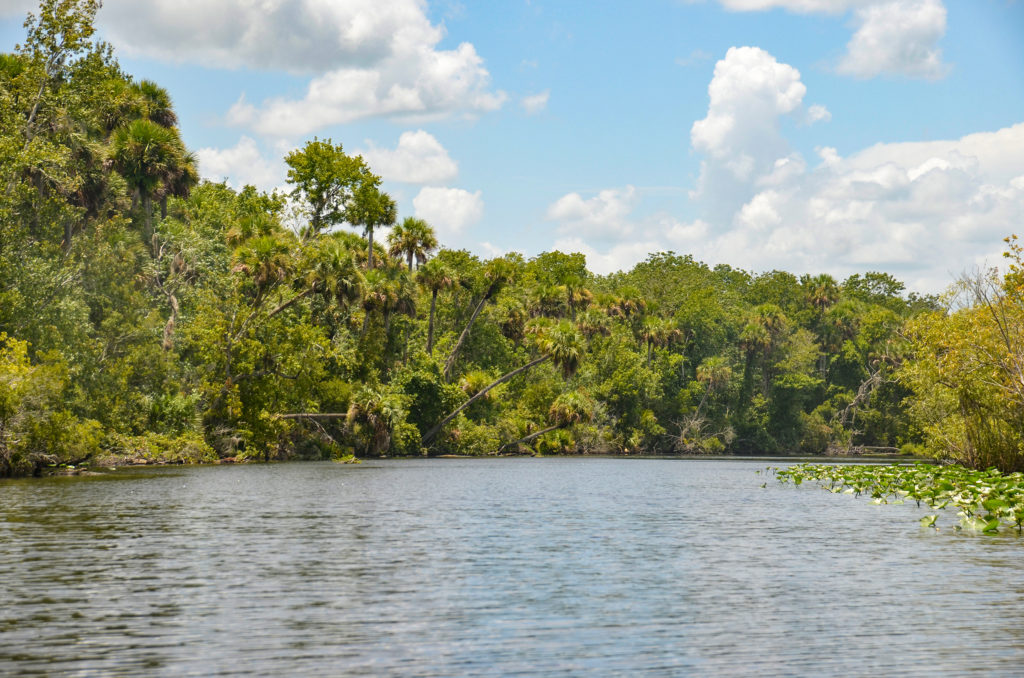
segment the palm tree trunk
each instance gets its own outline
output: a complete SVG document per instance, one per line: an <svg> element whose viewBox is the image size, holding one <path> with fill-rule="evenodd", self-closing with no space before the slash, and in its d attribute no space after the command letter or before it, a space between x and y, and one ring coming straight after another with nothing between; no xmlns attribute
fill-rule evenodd
<svg viewBox="0 0 1024 678"><path fill-rule="evenodd" d="M551 358L551 354L548 353L504 375L481 390L447 416L425 434L422 439L424 444L428 444L433 440L446 424L452 420L464 409L485 395L491 390L501 384L511 379L517 375Z"/></svg>
<svg viewBox="0 0 1024 678"><path fill-rule="evenodd" d="M66 219L64 225L64 239L62 245L63 254L66 255L71 252L73 231L74 224L70 219Z"/></svg>
<svg viewBox="0 0 1024 678"><path fill-rule="evenodd" d="M148 193L142 193L142 205L144 213L144 224L143 233L146 244L155 257L153 246L152 206L151 199Z"/></svg>
<svg viewBox="0 0 1024 678"><path fill-rule="evenodd" d="M432 296L429 320L428 329L428 340L427 347L428 355L432 356L433 345L434 325L436 302L439 290L435 289L432 292Z"/></svg>
<svg viewBox="0 0 1024 678"><path fill-rule="evenodd" d="M410 251L408 254L407 259L407 263L410 274L413 270L413 257L414 253Z"/></svg>
<svg viewBox="0 0 1024 678"><path fill-rule="evenodd" d="M478 304L460 336L456 344L446 362L444 370L444 375L446 379L450 377L451 371L454 365L457 354L469 334L470 329L488 299L488 295L485 295Z"/></svg>
<svg viewBox="0 0 1024 678"><path fill-rule="evenodd" d="M373 229L371 226L367 226L368 240L369 245L368 256L368 269L374 269L373 248Z"/></svg>

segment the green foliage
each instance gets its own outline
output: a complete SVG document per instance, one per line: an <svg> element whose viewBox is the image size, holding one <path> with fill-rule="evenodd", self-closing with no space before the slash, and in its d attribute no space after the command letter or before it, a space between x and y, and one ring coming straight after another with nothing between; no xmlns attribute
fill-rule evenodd
<svg viewBox="0 0 1024 678"><path fill-rule="evenodd" d="M802 276L776 271L759 275L669 252L653 254L628 272L594 276L581 253L549 251L527 259L515 252L485 261L462 250L441 249L430 226L415 217L402 220L371 167L330 140L313 139L287 155L289 195L199 181L194 156L182 145L171 94L151 81L136 81L122 71L108 46L93 40L96 0L45 0L16 53L0 57L0 235L0 330L15 339L5 339L3 473L32 472L42 464L97 456L173 461L306 458L439 453L790 452L917 444L945 437L963 446L1015 454L1020 423L1006 417L1019 405L996 370L977 372L974 359L936 373L941 336L975 328L988 350L996 339L979 313L934 317L935 299L904 296L902 283L883 273L864 273L840 283L828 275ZM909 360L900 333L909 319L916 355L931 363ZM392 224L386 248L372 241L376 228ZM961 390L931 387L952 374ZM973 418L957 407L964 402L979 403Z"/></svg>
<svg viewBox="0 0 1024 678"><path fill-rule="evenodd" d="M902 503L910 499L920 508L922 503L933 509L958 508L959 523L953 529L994 534L1007 527L1015 528L1019 534L1024 526L1024 474L1017 472L1005 475L996 469L974 470L957 465L938 466L927 464L909 466L887 465L859 465L855 466L800 464L784 468L770 468L780 482L800 485L806 480L817 482L819 486L832 492L870 496L873 504ZM937 520L940 513L921 517L920 526L938 529Z"/></svg>

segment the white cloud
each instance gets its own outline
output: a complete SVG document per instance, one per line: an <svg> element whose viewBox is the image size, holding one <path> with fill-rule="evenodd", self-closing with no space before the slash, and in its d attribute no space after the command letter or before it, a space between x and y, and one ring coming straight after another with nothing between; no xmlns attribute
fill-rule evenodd
<svg viewBox="0 0 1024 678"><path fill-rule="evenodd" d="M243 136L234 147L225 149L211 148L202 148L197 151L201 176L205 179L216 182L225 181L231 186L237 189L250 184L262 190L270 190L284 183L286 173L282 162L274 163L267 160L253 139Z"/></svg>
<svg viewBox="0 0 1024 678"><path fill-rule="evenodd" d="M548 207L546 218L558 222L557 231L562 235L554 244L555 248L563 251L580 252L586 255L589 269L600 274L605 274L620 270L627 270L651 253L666 250L690 250L709 233L709 225L701 219L688 224L662 212L640 218L633 215L634 209L639 202L637 189L633 186L601 190L594 197L586 199L578 193L567 194Z"/></svg>
<svg viewBox="0 0 1024 678"><path fill-rule="evenodd" d="M105 0L100 16L108 36L119 48L130 52L173 62L190 61L204 66L243 67L303 73L314 73L345 67L371 67L394 55L436 45L443 35L443 29L432 25L425 14L425 3L421 0L347 0L343 2L327 0L123 0Z"/></svg>
<svg viewBox="0 0 1024 678"><path fill-rule="evenodd" d="M627 186L623 189L610 189L602 190L593 198L585 199L578 193L574 192L565 195L549 206L546 215L546 219L562 222L559 227L559 232L594 239L617 239L632 232L632 225L625 220L632 210L636 197L636 189L632 186Z"/></svg>
<svg viewBox="0 0 1024 678"><path fill-rule="evenodd" d="M520 103L522 107L528 115L531 115L539 113L546 109L550 95L550 90L545 90L542 92L527 96L522 99Z"/></svg>
<svg viewBox="0 0 1024 678"><path fill-rule="evenodd" d="M265 101L258 108L241 99L229 110L228 119L233 124L250 127L263 134L283 137L308 134L324 127L374 116L419 119L433 119L460 113L467 115L496 110L501 107L507 98L504 92L489 92L489 74L472 44L463 43L451 52L420 48L410 55L397 55L375 68L344 68L335 70L312 80L303 99L275 98Z"/></svg>
<svg viewBox="0 0 1024 678"><path fill-rule="evenodd" d="M585 255L588 269L594 273L605 275L619 271L625 271L630 269L637 263L646 259L649 254L657 252L663 249L656 240L618 243L602 252L597 250L589 243L578 237L558 239L554 244L554 249L564 252L578 252Z"/></svg>
<svg viewBox="0 0 1024 678"><path fill-rule="evenodd" d="M859 27L847 46L847 53L838 65L839 72L863 78L868 78L887 73L931 79L941 78L949 69L942 63L941 52L937 44L946 31L946 10L940 0L892 0L858 9L856 14Z"/></svg>
<svg viewBox="0 0 1024 678"><path fill-rule="evenodd" d="M466 227L479 222L483 215L484 207L481 191L471 193L463 189L435 187L424 187L413 200L416 216L429 222L438 232L440 236L450 236L462 232Z"/></svg>
<svg viewBox="0 0 1024 678"><path fill-rule="evenodd" d="M441 117L456 114L471 115L498 109L507 95L490 89L490 75L472 44L465 42L450 50L438 50L445 28L429 23L425 0L345 0L146 0L106 0L100 19L108 39L125 52L175 62L186 61L222 68L242 67L314 75L302 98L277 97L255 105L241 98L229 112L228 120L268 136L293 137L309 134L324 127L368 117Z"/></svg>
<svg viewBox="0 0 1024 678"><path fill-rule="evenodd" d="M817 149L822 162L812 168L796 153L789 154L748 184L741 203L725 219L684 222L664 213L642 216L643 203L638 188L607 189L587 198L572 192L549 206L547 217L559 221L557 249L584 252L591 269L601 274L629 268L653 252L671 250L690 254L711 264L725 263L757 272L775 268L800 273L828 272L840 278L870 270L888 271L906 282L910 289L921 292L941 292L959 273L979 265L999 264L1003 237L1019 230L1024 220L1024 122L1012 127L943 141L879 144L842 158L831 146Z"/></svg>
<svg viewBox="0 0 1024 678"><path fill-rule="evenodd" d="M1024 123L995 132L972 134L957 140L915 143L880 144L841 159L832 147L818 150L824 162L816 169L793 174L776 187L756 192L736 214L731 229L710 241L704 251L708 258L760 270L776 267L799 272L828 271L840 276L871 269L883 269L904 278L912 289L938 292L956 275L977 264L998 264L1002 238L1018 229L1024 218Z"/></svg>
<svg viewBox="0 0 1024 678"><path fill-rule="evenodd" d="M441 184L452 180L458 175L458 166L451 158L447 151L435 137L423 130L405 132L400 136L397 146L394 150L375 147L370 141L369 149L355 152L364 157L374 172L379 174L386 180L408 183L425 184Z"/></svg>
<svg viewBox="0 0 1024 678"><path fill-rule="evenodd" d="M691 141L694 149L705 154L697 187L692 197L706 199L717 210L710 215L714 221L724 221L739 207L754 181L771 173L780 159L789 156L788 145L780 132L780 117L787 115L799 115L806 89L796 68L778 61L768 52L756 47L732 47L716 65L709 87L709 105L707 117L692 124Z"/></svg>
<svg viewBox="0 0 1024 678"><path fill-rule="evenodd" d="M507 253L505 250L489 242L485 241L478 244L491 258L500 257Z"/></svg>
<svg viewBox="0 0 1024 678"><path fill-rule="evenodd" d="M847 45L847 51L838 64L838 72L867 79L882 74L892 74L930 79L941 78L949 70L942 62L938 42L944 36L946 28L946 11L942 0L718 0L728 10L741 12L780 9L802 14L819 13L839 15L854 11L857 29Z"/></svg>
<svg viewBox="0 0 1024 678"><path fill-rule="evenodd" d="M817 122L829 122L832 118L832 114L824 105L816 104L809 107L807 111L806 120L807 124L813 124Z"/></svg>

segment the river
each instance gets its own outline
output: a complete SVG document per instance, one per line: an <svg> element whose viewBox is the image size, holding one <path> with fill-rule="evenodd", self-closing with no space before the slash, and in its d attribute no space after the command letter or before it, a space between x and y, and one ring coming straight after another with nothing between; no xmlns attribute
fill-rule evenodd
<svg viewBox="0 0 1024 678"><path fill-rule="evenodd" d="M168 468L120 471L106 476L0 481L0 675L276 676L438 676L493 675L907 676L1024 675L1024 539L1009 533L993 537L954 532L955 515L943 510L937 532L917 525L925 510L909 505L874 506L863 498L786 485L756 473L766 462L577 458L531 459L379 460L356 465L326 463Z"/></svg>

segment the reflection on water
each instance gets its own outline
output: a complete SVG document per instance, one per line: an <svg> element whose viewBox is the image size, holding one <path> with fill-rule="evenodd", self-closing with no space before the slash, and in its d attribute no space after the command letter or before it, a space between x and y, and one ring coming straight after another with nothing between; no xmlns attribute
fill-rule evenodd
<svg viewBox="0 0 1024 678"><path fill-rule="evenodd" d="M149 675L747 675L1024 675L1024 541L1012 535L994 538L919 529L915 505L873 506L863 499L765 482L751 462L589 459L371 461L357 466L315 464L169 469L143 474L0 483L0 674ZM956 520L943 512L939 525Z"/></svg>

